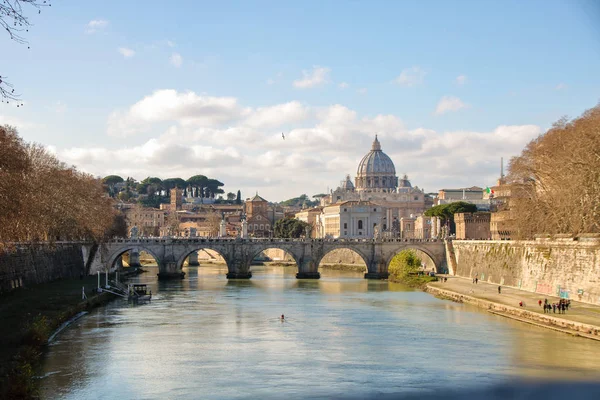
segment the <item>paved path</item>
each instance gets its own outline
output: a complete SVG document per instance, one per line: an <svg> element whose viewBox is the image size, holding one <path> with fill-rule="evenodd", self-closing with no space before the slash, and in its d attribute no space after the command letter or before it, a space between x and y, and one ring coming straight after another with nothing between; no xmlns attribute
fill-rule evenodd
<svg viewBox="0 0 600 400"><path fill-rule="evenodd" d="M430 285L478 298L510 306L519 308L519 302L523 300L524 304L523 309L533 312L544 314L543 307L538 306L538 302L541 298L542 302L547 298L550 303L558 303L559 299L558 297L535 293L530 292L503 286L500 294L498 294L498 285L481 282L474 284L471 279L451 276L447 276L447 282L439 282L430 283ZM571 300L571 304L568 311L564 314L554 313L551 311L550 315L563 319L591 325L600 326L600 306L578 302Z"/></svg>

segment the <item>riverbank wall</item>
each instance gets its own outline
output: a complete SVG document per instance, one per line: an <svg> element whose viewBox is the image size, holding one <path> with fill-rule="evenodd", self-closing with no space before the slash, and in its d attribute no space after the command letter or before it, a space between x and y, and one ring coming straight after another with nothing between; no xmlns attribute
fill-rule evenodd
<svg viewBox="0 0 600 400"><path fill-rule="evenodd" d="M537 238L533 241L452 240L453 254L447 253L448 257L455 256L453 262L455 275L462 277L473 278L476 274L478 279L485 282L512 287L531 292L571 299L592 304L600 304L600 235L588 235L575 238L563 235L552 238Z"/></svg>
<svg viewBox="0 0 600 400"><path fill-rule="evenodd" d="M61 279L79 278L81 274L85 274L85 262L84 245L77 243L59 243L49 244L45 243L39 244L18 244L0 253L0 293L4 293L20 287L29 286Z"/></svg>
<svg viewBox="0 0 600 400"><path fill-rule="evenodd" d="M470 304L489 311L495 314L525 322L532 323L541 327L553 329L572 334L600 341L600 327L560 318L547 314L542 314L498 303L434 286L429 284L425 287L425 291L439 298L450 300L460 303Z"/></svg>

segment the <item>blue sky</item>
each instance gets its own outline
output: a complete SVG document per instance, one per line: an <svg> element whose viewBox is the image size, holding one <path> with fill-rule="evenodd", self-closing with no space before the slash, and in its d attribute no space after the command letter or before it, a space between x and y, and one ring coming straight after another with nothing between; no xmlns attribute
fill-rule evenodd
<svg viewBox="0 0 600 400"><path fill-rule="evenodd" d="M440 1L216 2L185 1L105 2L54 1L52 6L31 18L34 25L26 35L31 48L0 38L1 74L9 77L25 101L25 106L0 105L0 123L16 124L25 139L48 145L63 160L97 176L113 173L141 178L150 175L163 178L203 173L224 181L228 190L252 194L257 190L270 200L281 200L303 193L311 195L336 186L346 173L354 176L358 162L369 149L374 134L379 134L384 151L393 158L398 174L408 173L412 183L432 192L438 188L494 184L499 158L516 155L525 144L563 115L575 117L600 101L600 3L592 1L476 1L444 2Z"/></svg>

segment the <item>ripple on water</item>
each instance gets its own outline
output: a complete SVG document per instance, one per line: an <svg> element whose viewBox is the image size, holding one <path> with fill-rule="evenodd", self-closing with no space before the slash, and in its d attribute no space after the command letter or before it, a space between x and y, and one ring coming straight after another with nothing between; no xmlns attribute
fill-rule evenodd
<svg viewBox="0 0 600 400"><path fill-rule="evenodd" d="M473 307L442 300L386 282L365 281L357 274L340 272L317 281L296 280L294 276L271 268L256 269L250 281L229 282L216 272L224 273L223 268L201 267L193 279L158 284L153 277L141 275L138 280L151 286L153 301L135 307L119 300L86 316L62 332L45 357L41 377L43 398L86 399L106 398L181 399L327 398L342 394L424 393L438 388L449 389L492 384L517 376L599 377L598 343L522 324L483 312ZM286 315L285 323L278 320L281 313Z"/></svg>

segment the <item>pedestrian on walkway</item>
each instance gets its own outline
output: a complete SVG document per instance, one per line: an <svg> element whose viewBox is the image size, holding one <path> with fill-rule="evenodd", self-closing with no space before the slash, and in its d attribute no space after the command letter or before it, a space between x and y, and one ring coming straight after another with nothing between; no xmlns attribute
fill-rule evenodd
<svg viewBox="0 0 600 400"><path fill-rule="evenodd" d="M476 275L475 280L475 284L479 283L478 282L478 279Z"/></svg>
<svg viewBox="0 0 600 400"><path fill-rule="evenodd" d="M563 301L562 305L561 303L562 314L565 314L566 312L566 301Z"/></svg>
<svg viewBox="0 0 600 400"><path fill-rule="evenodd" d="M553 312L554 313L556 313L556 309L557 307L556 303L554 303L552 304Z"/></svg>
<svg viewBox="0 0 600 400"><path fill-rule="evenodd" d="M501 294L501 286L498 286L498 294Z"/></svg>
<svg viewBox="0 0 600 400"><path fill-rule="evenodd" d="M568 301L567 299L566 306L567 311L568 310L570 305L570 301L571 303L570 298Z"/></svg>
<svg viewBox="0 0 600 400"><path fill-rule="evenodd" d="M538 302L538 303L541 308L542 304L542 302L541 298Z"/></svg>

